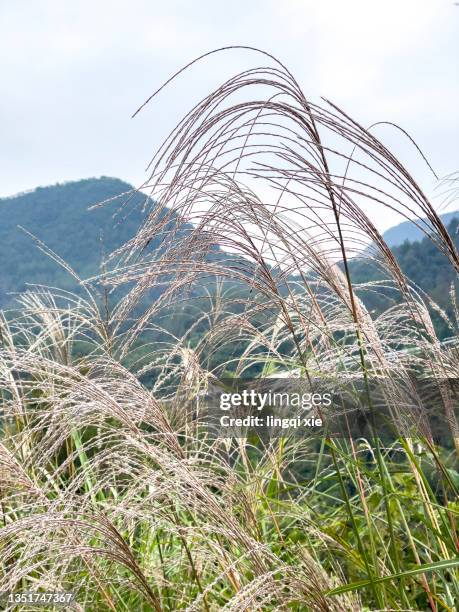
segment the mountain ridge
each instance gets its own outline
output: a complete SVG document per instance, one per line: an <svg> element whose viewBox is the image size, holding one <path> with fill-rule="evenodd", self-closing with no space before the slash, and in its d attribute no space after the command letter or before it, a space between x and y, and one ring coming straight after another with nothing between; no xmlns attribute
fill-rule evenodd
<svg viewBox="0 0 459 612"><path fill-rule="evenodd" d="M0 199L0 212L2 219L0 226L0 260L3 264L0 269L0 307L10 306L11 300L10 293L25 291L27 284L41 284L69 290L75 290L75 280L46 255L38 249L28 232L44 243L66 262L84 279L99 273L103 257L122 245L134 235L146 214L143 207L148 198L145 194L135 193L129 197L129 204L120 212L119 207L109 204L89 210L94 204L112 198L122 200L121 195L133 189L131 185L119 179L104 176L50 185Z"/></svg>
<svg viewBox="0 0 459 612"><path fill-rule="evenodd" d="M77 290L78 286L73 278L46 255L39 250L29 235L19 229L19 225L35 236L53 250L83 278L88 278L98 274L104 256L114 251L133 237L146 216L145 203L149 201L148 196L135 190L130 184L116 178L103 176L98 178L92 178L60 183L0 199L0 212L2 219L0 226L0 259L4 265L0 267L0 308L10 307L14 302L11 294L23 292L29 284L39 284L71 291ZM412 223L407 221L388 230L383 234L407 276L425 290L444 308L449 294L449 286L453 279L446 259L423 234L416 230L423 241L409 241L408 237L416 234L404 232ZM355 261L352 265L352 279L357 283L381 278L381 273L371 264ZM452 212L440 216L446 225L459 216L459 212ZM90 206L111 198L115 201L89 210ZM150 246L154 249L160 240L158 235ZM130 201L121 208L115 203L118 197L121 204ZM398 236L400 244L394 244L393 235ZM193 227L187 224L184 231ZM133 192L126 198L126 192ZM227 256L221 250L220 255Z"/></svg>
<svg viewBox="0 0 459 612"><path fill-rule="evenodd" d="M417 242L422 240L426 235L411 220L407 220L392 227L385 231L382 235L385 241L390 248L402 245L404 241L413 242ZM459 218L459 210L440 214L439 216L445 226L447 226L455 217ZM428 223L428 219L423 219L424 222Z"/></svg>

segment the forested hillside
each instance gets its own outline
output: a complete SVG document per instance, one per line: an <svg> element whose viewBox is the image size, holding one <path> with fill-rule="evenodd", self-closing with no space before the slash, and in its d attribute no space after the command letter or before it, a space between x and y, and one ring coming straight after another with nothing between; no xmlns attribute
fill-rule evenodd
<svg viewBox="0 0 459 612"><path fill-rule="evenodd" d="M383 236L387 244L391 248L401 246L405 241L414 242L423 240L425 235L415 224L410 221L405 221L391 228L384 232ZM440 215L443 223L447 225L455 218L459 217L459 211L454 211Z"/></svg>
<svg viewBox="0 0 459 612"><path fill-rule="evenodd" d="M103 257L133 237L144 217L145 194L137 193L132 196L122 195L132 191L132 186L116 178L102 177L38 188L31 192L0 200L2 222L0 226L0 256L2 263L0 274L0 308L13 305L14 293L23 291L28 284L36 283L76 291L78 286L69 274L37 248L35 241L22 228L34 235L74 268L83 279L98 273ZM411 242L406 241L392 249L404 272L413 282L429 294L441 307L451 313L450 288L454 278L454 272L447 260L427 237L421 241ZM375 265L356 260L351 266L353 282L358 283L385 278L384 272ZM380 290L377 294L365 292L362 296L370 309L380 312L396 299L396 294L392 293L386 299ZM449 213L444 216L444 221L449 221L449 229L459 247L459 242L456 231L458 220ZM103 206L88 210L92 205L117 196L121 197ZM405 223L395 228L400 239L405 227L408 237L410 225ZM447 330L442 329L440 334L445 335ZM180 325L188 325L184 319ZM390 237L390 229L386 234Z"/></svg>
<svg viewBox="0 0 459 612"><path fill-rule="evenodd" d="M391 249L405 275L415 286L423 291L439 306L451 316L453 315L453 305L451 299L451 288L455 285L457 289L456 273L446 257L427 236L420 241L410 242L406 239L402 244ZM354 283L365 283L370 281L387 279L387 275L382 268L375 263L364 260L359 260L351 263L352 279ZM399 293L379 288L377 292L363 291L361 295L368 307L376 313L381 312L400 298ZM457 231L459 220L459 215L450 219L447 228L454 241L456 248L459 248L459 237ZM433 312L433 318L440 336L444 337L448 335L448 329Z"/></svg>
<svg viewBox="0 0 459 612"><path fill-rule="evenodd" d="M121 198L102 207L89 211L90 206L106 199L115 197L132 189L130 185L118 179L104 177L37 188L31 192L0 200L0 211L2 222L0 226L0 258L2 262L0 273L0 306L4 307L12 303L10 292L24 291L27 283L38 283L73 290L77 287L71 276L37 248L36 243L21 227L37 237L75 269L81 277L86 278L97 273L104 255L108 254L134 235L143 217L142 206L146 197L142 194L135 194L120 212L120 205L127 197Z"/></svg>

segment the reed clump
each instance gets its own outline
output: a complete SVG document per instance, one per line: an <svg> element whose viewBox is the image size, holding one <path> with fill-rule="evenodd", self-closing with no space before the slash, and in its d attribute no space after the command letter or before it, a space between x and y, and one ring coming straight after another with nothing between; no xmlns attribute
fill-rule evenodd
<svg viewBox="0 0 459 612"><path fill-rule="evenodd" d="M291 376L340 379L350 376L387 380L388 403L401 402L394 380L409 382L415 376L443 382L458 377L457 320L439 309L407 279L370 218L388 208L417 222L459 272L459 255L437 212L413 177L381 141L330 101L310 102L289 70L269 54L246 48L245 52L261 54L263 66L245 71L224 82L184 117L152 158L148 183L150 214L134 238L112 257L116 264L95 279L80 280L84 296L36 286L19 298L19 311L1 320L0 383L2 398L2 430L0 442L0 591L74 591L77 610L307 610L314 611L403 610L455 610L458 602L458 433L453 396L442 390L450 443L436 445L427 426L417 438L407 437L402 425L391 445L373 439L281 438L264 443L251 439L211 439L192 417L195 397L221 376ZM363 250L384 268L387 281L357 285L352 280L352 258ZM370 313L365 304L365 292L396 292L401 300L381 314ZM179 337L162 325L171 316L178 317L194 308L194 320ZM431 313L447 320L452 339L439 341ZM129 291L115 304L110 303L108 288L129 285ZM147 247L157 235L163 239L154 254ZM152 289L160 287L157 297L145 306Z"/></svg>

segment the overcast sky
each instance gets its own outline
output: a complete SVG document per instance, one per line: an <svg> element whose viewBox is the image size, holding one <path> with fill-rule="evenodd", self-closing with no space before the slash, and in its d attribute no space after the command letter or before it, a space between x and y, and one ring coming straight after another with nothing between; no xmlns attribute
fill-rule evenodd
<svg viewBox="0 0 459 612"><path fill-rule="evenodd" d="M239 44L261 47L279 57L293 72L306 94L314 99L322 95L331 99L366 126L381 119L396 122L412 134L440 176L459 169L459 73L459 7L449 0L298 0L190 1L121 0L0 0L0 74L1 196L61 181L104 175L115 176L137 185L145 179L144 169L156 146L186 111L223 78L261 61L239 51L206 61L165 92L132 121L131 114L172 72L199 54L220 46ZM434 183L407 144L401 138L394 145L429 193ZM386 217L377 223L383 229L392 223Z"/></svg>

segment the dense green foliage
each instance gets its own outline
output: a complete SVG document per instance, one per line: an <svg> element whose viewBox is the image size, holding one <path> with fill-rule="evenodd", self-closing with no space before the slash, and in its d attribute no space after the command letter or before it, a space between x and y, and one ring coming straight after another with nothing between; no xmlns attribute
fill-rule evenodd
<svg viewBox="0 0 459 612"><path fill-rule="evenodd" d="M48 256L40 251L31 237L22 228L43 242L73 268L83 279L98 273L104 257L133 236L144 216L142 208L146 198L143 194L134 194L124 207L119 207L129 196L121 197L102 207L88 210L94 204L132 190L132 186L118 179L104 177L37 188L31 192L0 200L1 221L0 228L0 256L2 263L0 274L0 307L12 304L10 293L23 291L28 283L36 283L71 290L78 289L75 281Z"/></svg>
<svg viewBox="0 0 459 612"><path fill-rule="evenodd" d="M420 241L410 242L406 239L401 245L393 247L392 251L404 274L410 281L416 291L421 290L451 317L453 314L454 306L451 300L451 288L456 285L457 290L456 275L447 258L427 236ZM383 267L374 261L366 259L352 262L351 270L353 283L363 283L386 280L388 276ZM379 286L375 291L361 291L361 296L368 308L378 314L395 303L399 303L401 299L399 292ZM440 337L444 338L452 333L442 319L434 312L432 316ZM447 228L457 248L459 247L459 237L457 233L458 218L454 217L450 221Z"/></svg>

